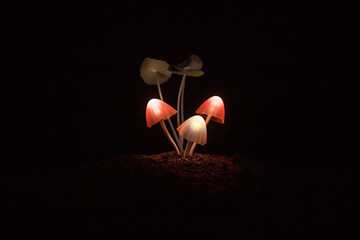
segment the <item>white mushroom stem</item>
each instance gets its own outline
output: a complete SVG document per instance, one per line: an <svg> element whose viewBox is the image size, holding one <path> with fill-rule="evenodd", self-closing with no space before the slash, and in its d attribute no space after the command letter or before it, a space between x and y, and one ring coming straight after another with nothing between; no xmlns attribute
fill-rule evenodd
<svg viewBox="0 0 360 240"><path fill-rule="evenodd" d="M159 122L161 126L164 133L177 153L179 156L180 154L179 150L177 146L173 140L166 127L164 120L160 120Z"/></svg>
<svg viewBox="0 0 360 240"><path fill-rule="evenodd" d="M173 125L170 119L168 119L168 120L170 127L171 128L174 135L175 139L177 142L178 144L179 142L179 140L177 134ZM159 95L161 100L164 101L160 85L159 81L157 79L157 84Z"/></svg>
<svg viewBox="0 0 360 240"><path fill-rule="evenodd" d="M206 122L205 120L206 124L207 125L211 119L213 115L212 114L208 114L210 115L207 115Z"/></svg>
<svg viewBox="0 0 360 240"><path fill-rule="evenodd" d="M189 156L192 156L197 144L196 145L195 141L191 147L189 154ZM205 120L207 126L209 122L213 115L212 114L208 114L210 115L207 115L206 122Z"/></svg>
<svg viewBox="0 0 360 240"><path fill-rule="evenodd" d="M186 145L183 157L184 158L188 155L191 147L192 142L190 141L188 141Z"/></svg>
<svg viewBox="0 0 360 240"><path fill-rule="evenodd" d="M185 83L185 79L184 77L184 81L181 97L181 123L180 121L181 125L184 121L184 97L185 87L186 81Z"/></svg>
<svg viewBox="0 0 360 240"><path fill-rule="evenodd" d="M161 100L164 101L163 98L163 97L160 85L159 80L157 80L157 84L159 95Z"/></svg>
<svg viewBox="0 0 360 240"><path fill-rule="evenodd" d="M180 126L182 122L180 122L180 117L181 115L183 120L183 113L180 108L180 102L183 95L185 83L186 75L183 75L179 90L177 102L177 110L178 112L177 117L177 121L178 127ZM183 111L183 106L182 109Z"/></svg>
<svg viewBox="0 0 360 240"><path fill-rule="evenodd" d="M182 156L184 151L183 148L183 144L179 142L179 139L174 127L170 118L169 117L168 122L169 124L173 134L175 138L175 140L178 145L180 149L180 155ZM160 85L159 80L157 80L157 85L160 99L163 101L164 101Z"/></svg>
<svg viewBox="0 0 360 240"><path fill-rule="evenodd" d="M178 128L180 126L182 122L180 122L180 115L182 116L181 119L183 119L183 105L181 106L181 110L180 108L180 104L181 98L182 96L182 100L183 99L183 95L185 83L186 75L183 75L179 90L177 102L177 112L178 110L177 117L177 124ZM179 143L182 147L183 145L183 138L179 133ZM183 104L183 100L182 101Z"/></svg>

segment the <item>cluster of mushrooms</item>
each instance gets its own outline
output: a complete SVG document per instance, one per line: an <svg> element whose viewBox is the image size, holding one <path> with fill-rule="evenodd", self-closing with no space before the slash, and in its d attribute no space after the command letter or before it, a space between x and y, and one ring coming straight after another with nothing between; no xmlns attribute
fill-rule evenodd
<svg viewBox="0 0 360 240"><path fill-rule="evenodd" d="M225 109L223 101L219 96L213 96L208 99L195 111L198 115L192 116L184 122L184 98L185 82L186 76L199 77L205 73L201 70L203 64L200 58L196 55L191 55L188 59L177 65L169 65L166 61L149 58L145 58L142 63L140 69L140 75L146 84L152 85L156 85L158 89L160 99L151 99L148 103L146 109L146 123L149 128L158 123L159 123L164 133L177 154L184 158L188 156L192 156L197 144L204 145L207 143L207 126L210 120L223 124L225 119ZM182 75L177 101L177 111L164 101L160 86L170 78L172 74ZM177 113L177 133L170 118ZM167 120L175 139L173 139L164 121ZM188 141L184 149L184 139Z"/></svg>

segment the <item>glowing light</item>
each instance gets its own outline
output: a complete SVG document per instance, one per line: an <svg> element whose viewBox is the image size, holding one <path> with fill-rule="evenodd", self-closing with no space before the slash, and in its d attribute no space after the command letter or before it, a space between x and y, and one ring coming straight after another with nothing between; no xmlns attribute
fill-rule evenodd
<svg viewBox="0 0 360 240"><path fill-rule="evenodd" d="M156 100L158 99L151 99L148 104L148 107L152 110L155 115L159 115L161 114L160 105L159 107L160 103L160 102Z"/></svg>
<svg viewBox="0 0 360 240"><path fill-rule="evenodd" d="M225 120L225 109L223 101L219 96L213 96L205 101L196 111L196 113L204 116L210 116L212 121L218 122L224 124Z"/></svg>
<svg viewBox="0 0 360 240"><path fill-rule="evenodd" d="M207 130L205 121L202 116L196 115L187 120L183 123L177 128L181 136L190 141L203 145L207 143Z"/></svg>
<svg viewBox="0 0 360 240"><path fill-rule="evenodd" d="M221 98L217 96L213 96L211 99L211 104L214 108L215 107L219 106L223 104L223 102Z"/></svg>
<svg viewBox="0 0 360 240"><path fill-rule="evenodd" d="M200 118L194 118L193 120L192 118L191 125L192 130L197 131L201 130L201 128L205 127L202 124L203 120L202 122Z"/></svg>
<svg viewBox="0 0 360 240"><path fill-rule="evenodd" d="M154 98L149 101L146 108L146 118L147 126L150 127L152 126L161 120L166 120L177 113L177 111L169 105L161 100L157 99Z"/></svg>
<svg viewBox="0 0 360 240"><path fill-rule="evenodd" d="M149 128L158 123L169 141L177 153L184 158L192 155L197 144L203 145L207 143L207 126L211 120L219 123L224 124L225 120L225 109L223 100L218 96L213 96L206 100L195 112L198 114L184 121L184 102L185 82L186 76L199 77L205 73L201 70L203 64L202 60L196 55L192 54L188 59L177 65L169 65L166 61L149 58L145 58L141 64L140 71L140 75L144 82L150 85L156 85L158 90L160 99L151 99L146 106L146 123ZM172 74L177 74L182 75L182 78L177 100L177 111L165 102L162 94L160 85L168 81ZM176 132L170 118L177 113L177 127L178 133ZM176 144L166 127L165 120L168 120L168 123L172 130L176 141ZM184 139L188 140L184 150Z"/></svg>
<svg viewBox="0 0 360 240"><path fill-rule="evenodd" d="M197 130L201 128L201 125L197 122L193 122L192 124L192 128L195 130Z"/></svg>

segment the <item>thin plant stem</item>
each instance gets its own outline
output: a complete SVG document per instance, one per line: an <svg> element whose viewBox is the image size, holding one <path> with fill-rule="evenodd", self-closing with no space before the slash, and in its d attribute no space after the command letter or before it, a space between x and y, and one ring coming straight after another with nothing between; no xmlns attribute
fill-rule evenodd
<svg viewBox="0 0 360 240"><path fill-rule="evenodd" d="M184 96L185 86L186 82L184 77L184 81L181 97L181 125L184 121Z"/></svg>
<svg viewBox="0 0 360 240"><path fill-rule="evenodd" d="M180 112L181 111L180 106L180 102L182 94L184 90L184 86L186 77L186 75L183 75L179 90L177 102L177 112L178 110L177 116L177 120L178 128L181 124L180 119L180 115L184 113ZM179 132L179 142L182 147L183 145L183 138L180 134Z"/></svg>
<svg viewBox="0 0 360 240"><path fill-rule="evenodd" d="M209 116L208 114L205 122L207 126L208 124L211 119L213 115L214 114L209 114Z"/></svg>
<svg viewBox="0 0 360 240"><path fill-rule="evenodd" d="M164 101L163 98L163 97L160 85L159 80L157 80L157 84L159 95L161 100Z"/></svg>
<svg viewBox="0 0 360 240"><path fill-rule="evenodd" d="M168 119L169 124L171 128L177 142L178 144L179 142L179 140L174 127L170 119ZM157 84L159 95L161 100L164 101L160 85L158 80L157 79Z"/></svg>
<svg viewBox="0 0 360 240"><path fill-rule="evenodd" d="M179 90L177 102L177 112L178 110L177 119L177 126L179 127L181 123L180 122L180 114L181 116L180 107L180 102L183 89L183 86L185 82L186 75L183 75Z"/></svg>
<svg viewBox="0 0 360 240"><path fill-rule="evenodd" d="M183 157L184 158L187 156L191 147L192 142L190 141L188 141L186 145L186 146Z"/></svg>
<svg viewBox="0 0 360 240"><path fill-rule="evenodd" d="M180 155L184 154L183 153L183 147L181 143L180 145L179 139L174 127L170 118L169 117L168 122L169 124L173 134L175 138L175 140L177 144L180 149ZM159 81L157 79L157 84L159 95L161 100L164 101L160 85Z"/></svg>
<svg viewBox="0 0 360 240"><path fill-rule="evenodd" d="M183 154L184 150L183 149L183 145L180 141L175 131L174 127L170 118L169 117L168 122L173 133L176 141L179 147L180 153L181 154Z"/></svg>
<svg viewBox="0 0 360 240"><path fill-rule="evenodd" d="M160 124L162 128L164 133L177 153L179 156L180 154L179 150L177 146L173 140L171 136L166 127L164 120L160 120Z"/></svg>

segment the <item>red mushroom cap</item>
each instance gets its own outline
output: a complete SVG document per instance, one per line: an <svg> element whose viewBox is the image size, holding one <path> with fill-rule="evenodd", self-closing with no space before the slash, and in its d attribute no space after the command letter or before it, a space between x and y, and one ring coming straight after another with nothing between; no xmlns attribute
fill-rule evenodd
<svg viewBox="0 0 360 240"><path fill-rule="evenodd" d="M196 111L196 113L204 116L205 115L212 115L211 120L224 124L225 118L225 109L223 100L219 97L217 96L213 96L205 101Z"/></svg>
<svg viewBox="0 0 360 240"><path fill-rule="evenodd" d="M146 108L146 119L147 125L149 128L161 120L166 120L177 113L177 111L169 105L163 101L154 98L149 101Z"/></svg>

